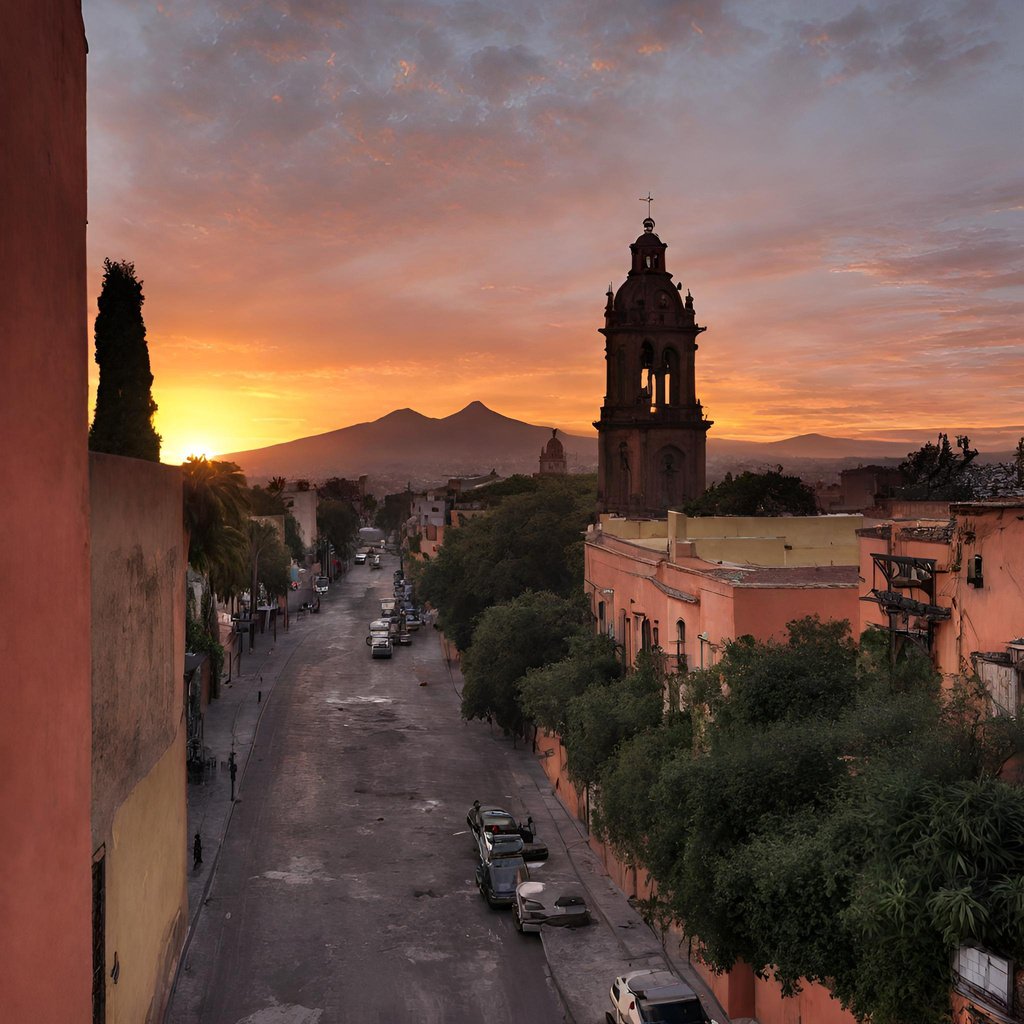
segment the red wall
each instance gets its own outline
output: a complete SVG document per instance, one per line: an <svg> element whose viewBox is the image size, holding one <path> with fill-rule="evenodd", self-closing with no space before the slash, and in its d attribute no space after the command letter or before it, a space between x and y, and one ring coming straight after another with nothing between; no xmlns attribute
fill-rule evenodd
<svg viewBox="0 0 1024 1024"><path fill-rule="evenodd" d="M5 620L0 642L4 711L0 718L0 819L4 827L4 867L0 875L0 1020L38 1024L77 1024L91 1020L90 670L90 590L88 536L86 258L85 40L79 0L37 0L4 5L4 29L0 37L0 96L4 97L0 174L0 372L3 394L0 404L0 487L7 498L3 566Z"/></svg>

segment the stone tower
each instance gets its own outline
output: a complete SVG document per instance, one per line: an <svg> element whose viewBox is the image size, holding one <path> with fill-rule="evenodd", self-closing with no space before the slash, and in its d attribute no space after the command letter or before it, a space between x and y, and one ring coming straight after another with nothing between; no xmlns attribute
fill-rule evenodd
<svg viewBox="0 0 1024 1024"><path fill-rule="evenodd" d="M705 418L695 392L696 337L707 328L696 325L692 296L687 292L685 302L665 267L665 245L654 232L654 221L649 217L643 221L644 232L630 245L633 266L616 294L609 285L603 333L606 340L606 394L599 421L594 423L599 435L598 511L623 515L664 517L668 510L704 493L705 487L706 434L713 422Z"/></svg>
<svg viewBox="0 0 1024 1024"><path fill-rule="evenodd" d="M540 457L539 475L543 476L554 475L567 475L567 461L562 443L557 439L557 430L553 428L551 437L541 452Z"/></svg>

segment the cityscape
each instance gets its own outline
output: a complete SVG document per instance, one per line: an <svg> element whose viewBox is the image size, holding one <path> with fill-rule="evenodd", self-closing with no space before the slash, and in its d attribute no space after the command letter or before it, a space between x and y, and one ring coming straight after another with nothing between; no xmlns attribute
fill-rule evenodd
<svg viewBox="0 0 1024 1024"><path fill-rule="evenodd" d="M467 2L45 0L9 9L2 58L7 152L0 162L4 480L15 500L4 560L16 594L2 648L10 711L0 722L0 800L10 853L0 892L0 1022L18 1024L321 1024L356 1020L556 1024L1005 1024L1024 1019L1024 428L1022 404L1019 66L1024 20L1014 2L699 0L490 5Z"/></svg>

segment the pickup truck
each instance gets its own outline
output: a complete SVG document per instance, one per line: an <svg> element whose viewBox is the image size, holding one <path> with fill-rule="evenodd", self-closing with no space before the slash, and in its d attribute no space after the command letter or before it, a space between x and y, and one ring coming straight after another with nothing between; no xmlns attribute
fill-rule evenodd
<svg viewBox="0 0 1024 1024"><path fill-rule="evenodd" d="M609 997L612 1004L612 1012L606 1012L606 1024L644 1024L648 1022L663 1022L667 1024L718 1024L708 1016L695 991L667 970L638 970L616 978L611 986Z"/></svg>
<svg viewBox="0 0 1024 1024"><path fill-rule="evenodd" d="M532 817L528 818L525 824L520 824L510 812L492 805L482 805L477 800L468 812L466 820L474 836L480 855L484 856L484 849L489 845L487 837L497 834L518 836L523 840L522 855L526 861L546 860L548 856L548 849L545 843L536 836Z"/></svg>

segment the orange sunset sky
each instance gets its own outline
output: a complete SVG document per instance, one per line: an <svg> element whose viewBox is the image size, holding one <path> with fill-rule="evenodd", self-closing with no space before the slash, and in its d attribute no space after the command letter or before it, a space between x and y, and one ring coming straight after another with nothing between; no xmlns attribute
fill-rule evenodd
<svg viewBox="0 0 1024 1024"><path fill-rule="evenodd" d="M253 448L369 420L402 406L443 417L477 399L504 415L590 434L604 393L602 314L608 283L622 283L650 192L669 271L693 294L702 334L697 365L698 394L718 436L769 440L807 432L898 439L922 431L970 429L976 446L1020 435L1024 418L1021 69L1024 23L1019 0L633 0L550 0L546 2L335 0L84 0L89 47L90 339L104 257L133 260L144 283L146 318L164 460Z"/></svg>

